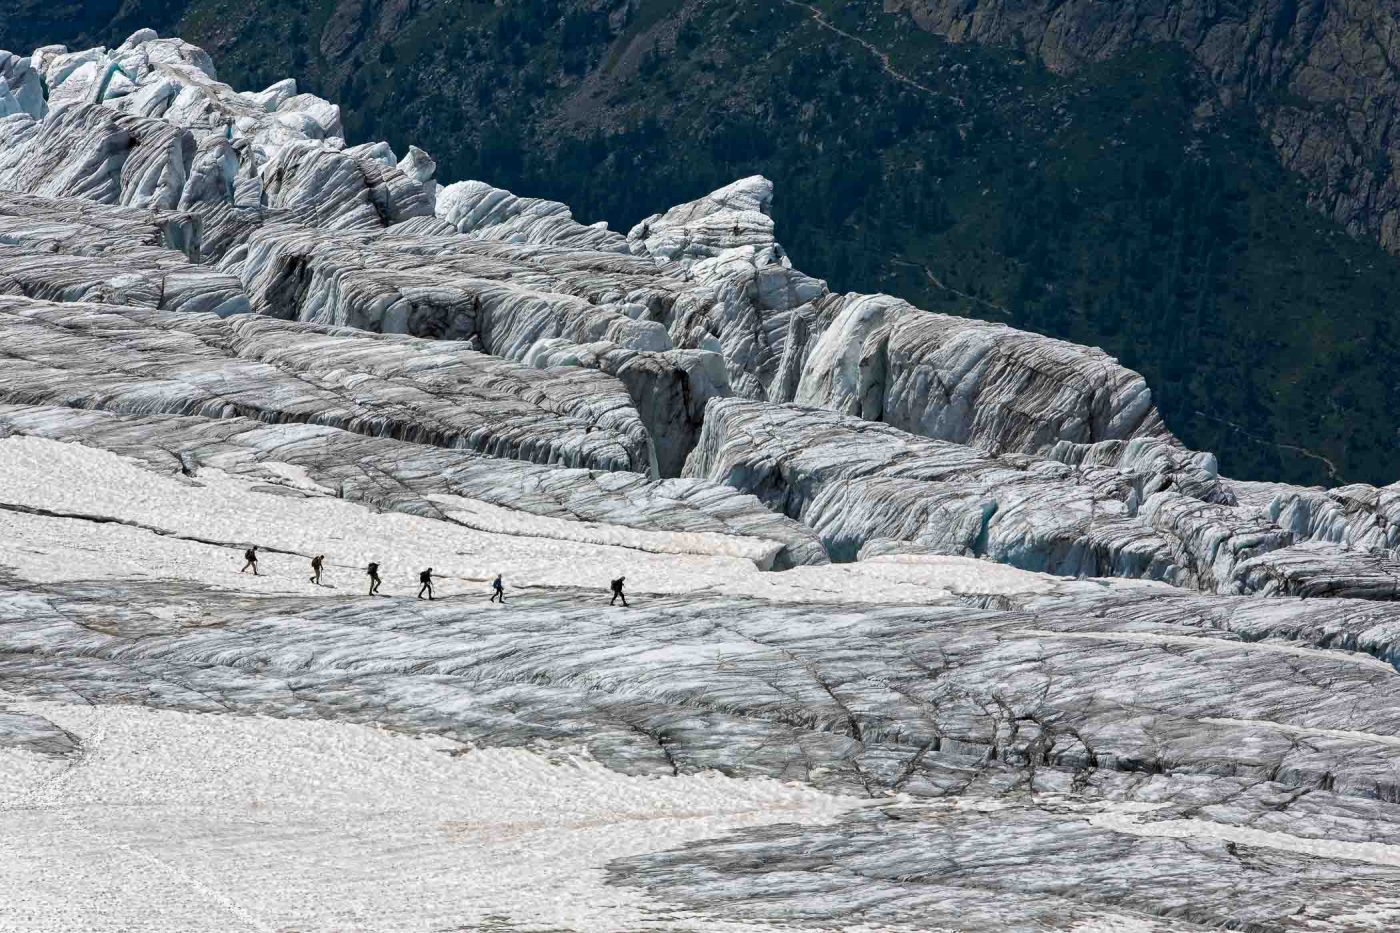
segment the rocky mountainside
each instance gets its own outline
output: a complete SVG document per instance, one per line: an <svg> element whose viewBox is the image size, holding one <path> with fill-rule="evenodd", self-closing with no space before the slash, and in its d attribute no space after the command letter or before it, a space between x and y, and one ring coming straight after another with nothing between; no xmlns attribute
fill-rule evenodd
<svg viewBox="0 0 1400 933"><path fill-rule="evenodd" d="M1223 108L1243 100L1251 105L1284 165L1304 177L1314 206L1354 233L1372 236L1392 253L1400 251L1400 169L1393 132L1400 110L1400 12L1388 5L1344 0L1280 0L1240 5L1152 0L1105 4L1084 0L1065 2L939 2L935 0L891 0L886 9L908 12L921 28L954 41L1014 45L1057 72L1075 71L1089 63L1111 59L1134 47L1159 43L1183 48L1209 79Z"/></svg>
<svg viewBox="0 0 1400 933"><path fill-rule="evenodd" d="M339 105L282 76L258 90L227 83L204 48L142 28L115 46L0 54L0 577L0 785L8 832L0 868L15 915L87 930L130 915L151 930L280 929L811 929L1086 929L1347 931L1393 927L1399 915L1400 484L1316 487L1231 478L1216 456L1174 435L1147 378L1101 349L835 285L799 265L779 237L783 190L763 175L740 176L680 204L656 203L625 231L578 220L568 205L455 175L429 149L355 137ZM436 577L437 599L412 598L425 567ZM485 787L462 771L511 763ZM237 570L253 544L262 548L262 574ZM381 594L362 591L370 561L384 574ZM505 604L485 601L495 575L507 578ZM327 580L306 577L311 557L323 556Z"/></svg>
<svg viewBox="0 0 1400 933"><path fill-rule="evenodd" d="M1400 262L1387 253L1395 224L1395 183L1387 148L1395 98L1388 9L1360 4L848 3L552 0L536 4L444 3L436 0L249 3L214 0L134 0L57 7L20 0L0 13L0 46L24 49L49 41L114 44L138 26L171 27L218 55L221 76L240 86L266 86L287 74L339 105L350 136L386 139L401 153L413 142L433 153L444 173L570 204L579 216L628 228L657 209L756 173L774 179L780 193L771 206L792 256L840 289L889 292L924 308L984 319L1104 348L1149 379L1168 422L1193 448L1216 450L1231 475L1325 485L1391 482L1397 449Z"/></svg>

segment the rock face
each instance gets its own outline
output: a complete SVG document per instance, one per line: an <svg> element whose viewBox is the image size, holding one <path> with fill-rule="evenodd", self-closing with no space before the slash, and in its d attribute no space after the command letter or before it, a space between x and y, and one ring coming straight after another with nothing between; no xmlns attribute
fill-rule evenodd
<svg viewBox="0 0 1400 933"><path fill-rule="evenodd" d="M953 40L1016 45L1059 72L1108 58L1131 46L1168 42L1186 51L1218 90L1223 106L1242 100L1252 105L1284 164L1307 179L1315 206L1354 233L1373 235L1392 253L1400 249L1400 183L1394 127L1400 115L1400 72L1396 65L1397 12L1393 7L1352 0L1337 2L1279 0L1224 7L1212 3L1144 0L1107 4L1086 0L891 0L885 8L909 13L922 28Z"/></svg>

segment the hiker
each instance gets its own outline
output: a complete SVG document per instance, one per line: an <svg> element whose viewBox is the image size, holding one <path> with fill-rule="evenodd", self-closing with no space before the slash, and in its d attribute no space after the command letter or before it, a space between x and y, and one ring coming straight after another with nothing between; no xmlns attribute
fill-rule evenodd
<svg viewBox="0 0 1400 933"><path fill-rule="evenodd" d="M311 565L313 573L309 581L318 586L322 585L321 578L324 555L318 555L312 558Z"/></svg>
<svg viewBox="0 0 1400 933"><path fill-rule="evenodd" d="M369 596L377 595L381 581L379 575L379 564L375 562L368 563L367 571L370 581Z"/></svg>
<svg viewBox="0 0 1400 933"><path fill-rule="evenodd" d="M625 580L624 576L611 581L611 590L613 595L609 605L614 605L620 597L625 608L628 606L623 590Z"/></svg>
<svg viewBox="0 0 1400 933"><path fill-rule="evenodd" d="M498 598L502 604L504 603L503 584L501 575L497 574L492 584L493 594L489 602L496 602Z"/></svg>
<svg viewBox="0 0 1400 933"><path fill-rule="evenodd" d="M259 575L257 567L257 546L254 546L244 552L245 564L239 573L246 572L250 567L255 575Z"/></svg>
<svg viewBox="0 0 1400 933"><path fill-rule="evenodd" d="M429 568L420 573L420 589L418 593L418 598L422 600L425 590L428 594L427 598L431 601L433 599L432 584L432 568Z"/></svg>

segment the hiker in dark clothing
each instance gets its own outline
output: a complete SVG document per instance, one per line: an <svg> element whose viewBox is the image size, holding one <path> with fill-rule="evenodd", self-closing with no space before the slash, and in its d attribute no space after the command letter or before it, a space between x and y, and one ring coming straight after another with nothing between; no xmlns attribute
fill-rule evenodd
<svg viewBox="0 0 1400 933"><path fill-rule="evenodd" d="M321 577L324 555L318 555L312 558L311 565L313 573L309 581L316 585L322 585L321 581Z"/></svg>
<svg viewBox="0 0 1400 933"><path fill-rule="evenodd" d="M429 568L420 573L420 589L418 593L418 598L422 600L425 590L428 594L427 598L431 601L433 599L432 584L432 568Z"/></svg>
<svg viewBox="0 0 1400 933"><path fill-rule="evenodd" d="M255 575L258 575L257 563L258 559L257 554L257 547L254 546L245 551L245 564L239 573L246 572L250 567Z"/></svg>
<svg viewBox="0 0 1400 933"><path fill-rule="evenodd" d="M368 564L367 571L370 581L369 596L377 595L381 581L378 573L379 567L378 563L372 562Z"/></svg>
<svg viewBox="0 0 1400 933"><path fill-rule="evenodd" d="M493 594L489 602L496 602L498 598L502 604L504 603L503 584L501 575L497 574L492 584Z"/></svg>
<svg viewBox="0 0 1400 933"><path fill-rule="evenodd" d="M612 599L609 604L613 606L620 597L625 608L628 606L623 590L625 580L625 576L611 581Z"/></svg>

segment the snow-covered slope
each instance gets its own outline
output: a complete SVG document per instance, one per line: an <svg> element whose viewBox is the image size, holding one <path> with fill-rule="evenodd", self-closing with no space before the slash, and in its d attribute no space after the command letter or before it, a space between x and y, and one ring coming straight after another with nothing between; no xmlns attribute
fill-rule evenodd
<svg viewBox="0 0 1400 933"><path fill-rule="evenodd" d="M142 30L116 49L0 54L0 908L0 930L118 929L999 930L1385 930L1400 921L1400 531L1400 486L1313 490L1220 478L1213 455L1184 449L1162 424L1144 380L1098 350L913 308L886 295L840 294L792 265L773 230L771 183L748 177L621 232L576 220L566 205L437 175L430 153L344 140L338 107L283 80L260 92L230 88L201 49ZM419 571L432 567L437 599L416 600ZM261 549L261 575L240 572L245 547ZM610 604L609 582L622 575L631 607ZM369 561L385 578L380 596L366 594ZM505 576L505 604L487 601L495 574ZM313 555L327 561L321 586L308 579Z"/></svg>

